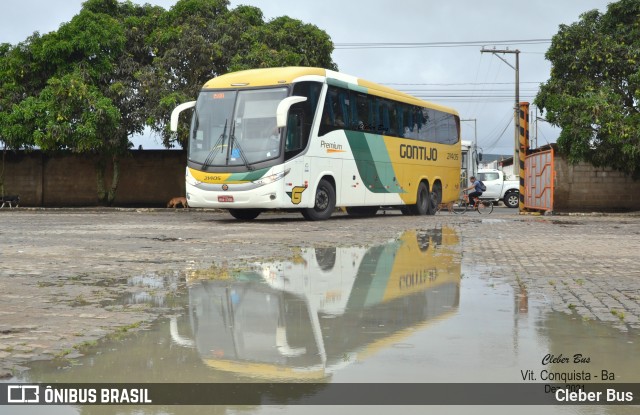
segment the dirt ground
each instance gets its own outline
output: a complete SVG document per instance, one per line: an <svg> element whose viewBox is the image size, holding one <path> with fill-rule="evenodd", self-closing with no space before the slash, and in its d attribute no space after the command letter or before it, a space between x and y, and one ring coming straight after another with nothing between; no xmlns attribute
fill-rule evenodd
<svg viewBox="0 0 640 415"><path fill-rule="evenodd" d="M226 213L189 209L16 209L0 210L0 378L7 378L27 368L30 361L80 356L83 350L103 337L140 329L160 316L176 312L169 303L153 305L122 300L137 295L159 295L183 285L189 272L209 269L214 264L218 269L261 259L290 257L293 248L304 246L372 245L393 239L406 230L450 226L461 234L461 259L484 266L488 276L507 276L514 284L531 293L542 293L550 299L550 308L608 322L621 330L640 332L640 272L637 267L637 254L640 250L640 215L523 216L510 209L500 208L489 217L471 213L459 216L444 212L428 217L412 217L389 211L372 218L358 219L339 214L324 222L306 222L298 214L268 213L251 222L237 222ZM152 289L136 282L150 275L163 276L168 283Z"/></svg>

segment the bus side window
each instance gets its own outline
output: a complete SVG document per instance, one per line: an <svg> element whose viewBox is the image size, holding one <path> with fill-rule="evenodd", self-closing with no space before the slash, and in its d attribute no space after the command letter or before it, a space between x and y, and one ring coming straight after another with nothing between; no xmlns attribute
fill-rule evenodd
<svg viewBox="0 0 640 415"><path fill-rule="evenodd" d="M318 82L301 82L294 85L293 95L308 97L307 101L295 104L291 108L289 112L289 118L287 121L287 135L285 138L285 157L288 159L298 154L304 150L308 144L311 133L311 128L316 112L322 110L317 108L321 90L323 85ZM293 131L288 130L290 125Z"/></svg>
<svg viewBox="0 0 640 415"><path fill-rule="evenodd" d="M351 115L350 106L350 102L349 95L348 91L344 90L340 90L338 95L339 99L338 114L341 114L342 117L336 116L336 122L339 127L339 121L343 122L342 123L342 127L346 128L350 128L351 126L350 113Z"/></svg>
<svg viewBox="0 0 640 415"><path fill-rule="evenodd" d="M350 106L351 110L350 117L351 124L350 122L349 128L353 130L358 130L361 122L361 120L358 115L358 105L357 94L352 91L350 91L349 95L349 99L351 104Z"/></svg>
<svg viewBox="0 0 640 415"><path fill-rule="evenodd" d="M397 119L394 102L384 99L380 99L381 106L382 112L382 119L383 133L387 135L396 136L396 125Z"/></svg>
<svg viewBox="0 0 640 415"><path fill-rule="evenodd" d="M319 134L321 136L326 134L336 129L343 128L344 124L340 109L338 93L337 88L333 87L329 87L325 99L325 103L321 119Z"/></svg>
<svg viewBox="0 0 640 415"><path fill-rule="evenodd" d="M399 103L396 103L394 111L395 111L396 115L396 124L395 122L396 130L396 136L399 137L404 137L404 124L403 109L403 105Z"/></svg>
<svg viewBox="0 0 640 415"><path fill-rule="evenodd" d="M362 94L358 93L359 94L355 94L356 105L358 125L357 125L356 129L362 131L369 131L370 127L368 122L369 118L368 98L367 95Z"/></svg>
<svg viewBox="0 0 640 415"><path fill-rule="evenodd" d="M287 123L287 130L285 142L285 152L288 153L287 156L293 156L293 153L297 154L306 147L306 140L304 140L304 124L305 117L303 109L299 108L292 108L289 112Z"/></svg>
<svg viewBox="0 0 640 415"><path fill-rule="evenodd" d="M418 108L416 112L417 117L418 121L418 129L416 138L422 141L426 141L429 134L430 121L429 110L425 108Z"/></svg>
<svg viewBox="0 0 640 415"><path fill-rule="evenodd" d="M381 134L384 132L384 126L382 118L382 101L379 97L371 96L373 102L373 106L374 124L376 133Z"/></svg>

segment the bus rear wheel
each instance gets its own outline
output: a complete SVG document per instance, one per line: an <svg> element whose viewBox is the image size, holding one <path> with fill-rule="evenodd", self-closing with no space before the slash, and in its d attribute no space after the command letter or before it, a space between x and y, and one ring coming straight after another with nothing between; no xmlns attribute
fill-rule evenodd
<svg viewBox="0 0 640 415"><path fill-rule="evenodd" d="M434 201L429 192L428 186L425 182L421 182L418 188L416 202L416 204L414 205L407 206L407 212L412 215L431 215L435 214L435 209L436 207Z"/></svg>
<svg viewBox="0 0 640 415"><path fill-rule="evenodd" d="M245 221L249 221L254 219L258 217L262 211L259 209L228 209L229 213L236 219Z"/></svg>
<svg viewBox="0 0 640 415"><path fill-rule="evenodd" d="M314 200L314 207L310 208L302 209L301 212L304 218L311 221L327 220L331 216L335 208L336 200L336 194L333 185L325 179L319 181Z"/></svg>

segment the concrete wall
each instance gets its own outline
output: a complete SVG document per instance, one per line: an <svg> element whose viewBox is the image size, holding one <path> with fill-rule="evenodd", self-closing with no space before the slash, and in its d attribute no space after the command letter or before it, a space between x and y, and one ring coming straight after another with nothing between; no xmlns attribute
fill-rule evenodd
<svg viewBox="0 0 640 415"><path fill-rule="evenodd" d="M97 206L97 183L94 157L71 154L63 154L51 156L36 151L31 153L19 152L6 152L4 185L5 195L19 194L21 199L21 206L41 206L52 207L75 206ZM131 150L130 156L121 158L121 167L120 180L115 201L115 206L165 206L170 198L185 195L184 175L186 164L186 154L182 151L160 150ZM112 173L109 167L106 177L107 186L110 182Z"/></svg>
<svg viewBox="0 0 640 415"><path fill-rule="evenodd" d="M556 176L554 196L554 211L640 211L640 180L635 181L629 176L617 171L607 168L598 168L586 163L581 163L574 165L569 164L565 159L556 154L554 158L554 165Z"/></svg>
<svg viewBox="0 0 640 415"><path fill-rule="evenodd" d="M70 154L50 156L37 151L28 153L22 152L7 152L5 163L5 195L20 194L21 206L61 207L66 206L97 206L97 190L94 158ZM554 165L556 174L554 201L554 211L640 211L640 183L619 172L604 168L597 168L585 163L571 165L556 153ZM129 156L121 160L121 177L115 201L115 206L165 206L170 198L185 195L184 173L186 164L186 156L183 151L161 150L132 150ZM109 169L106 182L110 183L111 173Z"/></svg>

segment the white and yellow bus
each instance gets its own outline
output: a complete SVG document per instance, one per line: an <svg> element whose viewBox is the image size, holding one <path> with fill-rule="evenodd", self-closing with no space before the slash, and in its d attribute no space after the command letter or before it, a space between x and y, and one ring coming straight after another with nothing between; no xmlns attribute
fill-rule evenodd
<svg viewBox="0 0 640 415"><path fill-rule="evenodd" d="M449 108L425 102L406 94L362 79L325 69L296 67L249 70L227 74L212 79L205 84L197 100L177 106L171 115L171 130L176 131L180 112L194 107L188 146L188 164L186 172L186 196L191 207L228 209L233 217L243 220L255 219L263 210L280 209L300 211L307 220L327 220L337 207L345 207L348 214L362 216L374 215L382 207L392 207L413 215L435 214L435 203L454 201L459 195L460 160L459 119L457 112Z"/></svg>

